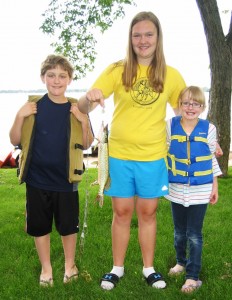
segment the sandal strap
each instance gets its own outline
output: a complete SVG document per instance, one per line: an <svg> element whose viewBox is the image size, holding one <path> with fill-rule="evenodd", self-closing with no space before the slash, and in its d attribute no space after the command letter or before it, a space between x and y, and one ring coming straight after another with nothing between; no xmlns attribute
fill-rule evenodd
<svg viewBox="0 0 232 300"><path fill-rule="evenodd" d="M148 285L152 286L155 282L162 280L164 280L162 274L160 273L153 273L149 275L146 279L146 280L148 284Z"/></svg>
<svg viewBox="0 0 232 300"><path fill-rule="evenodd" d="M111 282L115 287L116 285L119 281L120 278L115 274L113 273L107 273L103 275L101 279L101 283L103 281Z"/></svg>

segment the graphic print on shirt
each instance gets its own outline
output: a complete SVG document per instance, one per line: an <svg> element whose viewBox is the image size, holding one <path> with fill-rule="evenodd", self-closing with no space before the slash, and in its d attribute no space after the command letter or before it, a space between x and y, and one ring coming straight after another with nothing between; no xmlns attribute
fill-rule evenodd
<svg viewBox="0 0 232 300"><path fill-rule="evenodd" d="M131 96L134 102L144 106L145 105L149 105L157 101L160 95L160 93L155 92L153 88L151 87L149 81L148 82L147 78L141 78L139 79L138 79L133 87L133 89L131 89Z"/></svg>

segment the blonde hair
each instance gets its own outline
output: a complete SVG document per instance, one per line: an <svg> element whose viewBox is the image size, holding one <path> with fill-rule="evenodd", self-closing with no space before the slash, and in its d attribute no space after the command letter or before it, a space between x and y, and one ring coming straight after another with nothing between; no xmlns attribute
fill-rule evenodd
<svg viewBox="0 0 232 300"><path fill-rule="evenodd" d="M122 61L115 64L115 66L122 64L124 65L124 70L122 76L122 81L127 91L131 89L137 78L137 70L138 64L137 57L133 49L132 44L132 32L133 26L139 22L146 20L152 22L155 26L157 30L157 45L155 53L150 65L148 69L148 74L147 74L150 85L154 88L155 91L160 93L163 92L165 76L166 74L166 64L163 49L163 38L161 26L158 18L151 12L145 12L145 11L137 14L132 20L129 29L128 45L126 58Z"/></svg>
<svg viewBox="0 0 232 300"><path fill-rule="evenodd" d="M179 96L179 104L180 106L180 102L183 100L182 98L184 94L188 93L188 99L191 100L195 101L199 103L205 107L206 105L205 96L204 92L200 87L196 86L189 86L185 88L184 88L181 92Z"/></svg>
<svg viewBox="0 0 232 300"><path fill-rule="evenodd" d="M65 56L52 54L50 56L49 54L43 63L42 61L40 75L43 76L44 76L47 71L57 67L58 66L60 66L63 70L68 72L69 77L72 79L73 78L74 68Z"/></svg>

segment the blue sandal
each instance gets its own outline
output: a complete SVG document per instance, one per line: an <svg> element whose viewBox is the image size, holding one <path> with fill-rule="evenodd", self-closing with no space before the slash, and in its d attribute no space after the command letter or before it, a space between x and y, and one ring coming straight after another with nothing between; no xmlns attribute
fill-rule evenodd
<svg viewBox="0 0 232 300"><path fill-rule="evenodd" d="M116 285L119 281L120 278L115 274L113 273L106 273L106 275L105 273L101 279L100 283L101 285L102 281L104 281L111 282L114 286L115 288L116 286Z"/></svg>
<svg viewBox="0 0 232 300"><path fill-rule="evenodd" d="M153 273L149 275L146 279L148 285L151 286L156 282L158 281L162 281L160 280L164 281L164 279L161 273Z"/></svg>

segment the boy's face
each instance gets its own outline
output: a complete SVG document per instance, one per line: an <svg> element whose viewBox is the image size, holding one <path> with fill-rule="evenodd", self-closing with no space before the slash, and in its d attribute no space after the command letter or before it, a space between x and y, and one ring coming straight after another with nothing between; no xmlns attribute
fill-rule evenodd
<svg viewBox="0 0 232 300"><path fill-rule="evenodd" d="M61 96L65 94L67 87L71 82L72 80L69 76L67 71L63 70L59 65L52 69L48 70L45 74L46 75L41 76L41 79L44 84L46 84L47 89L49 94L56 96Z"/></svg>

